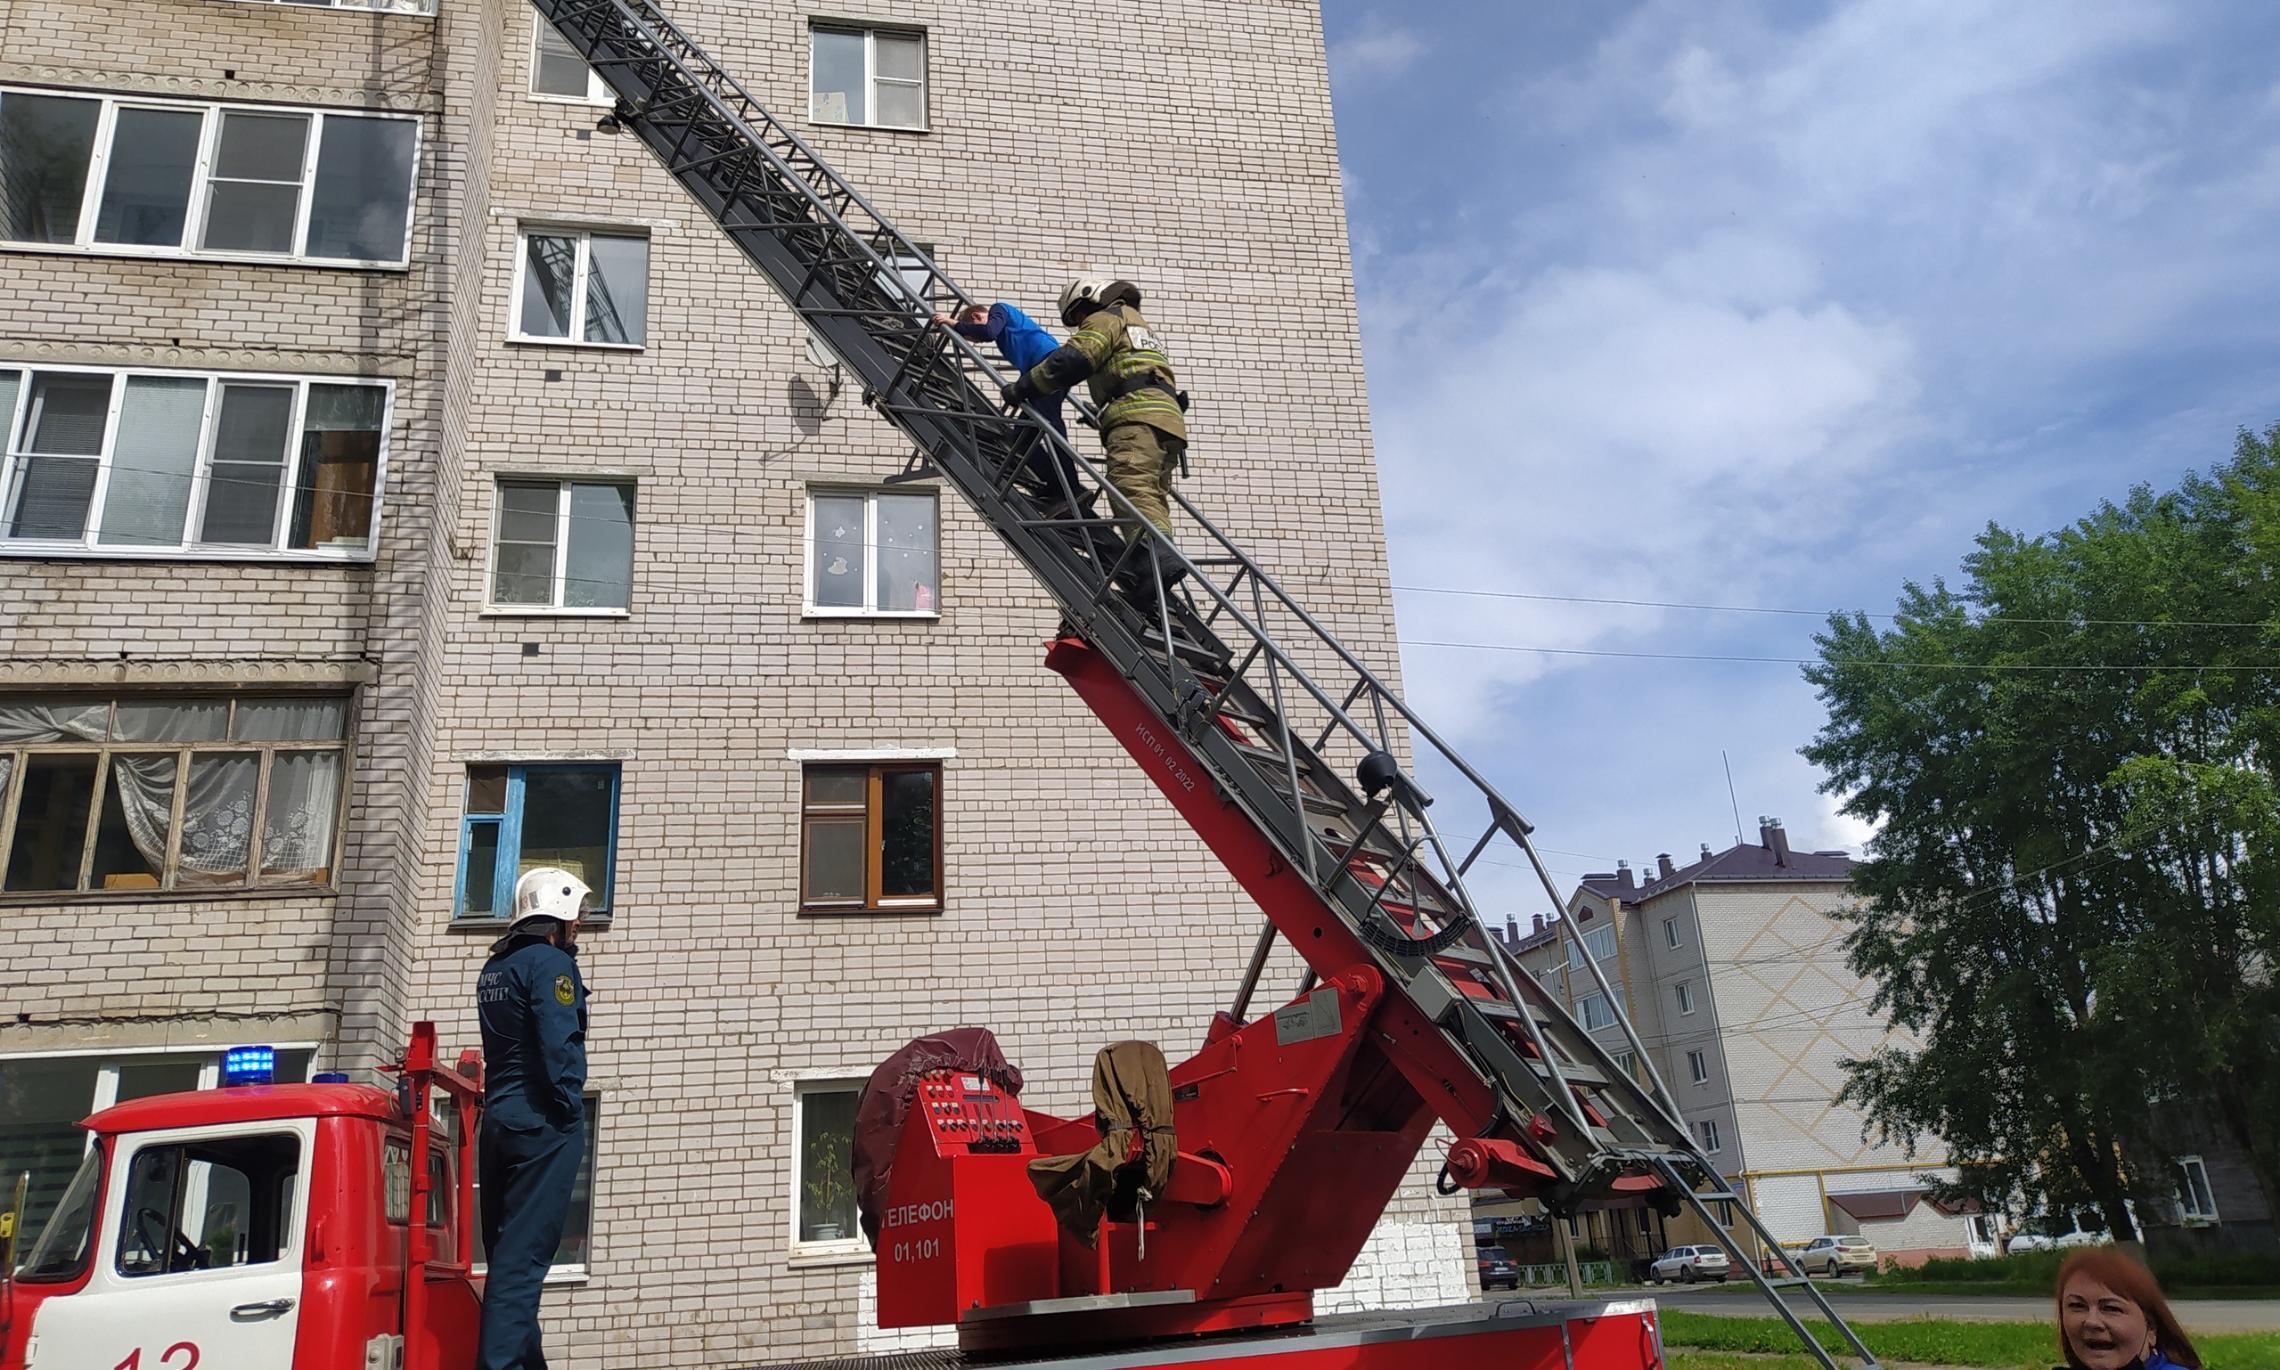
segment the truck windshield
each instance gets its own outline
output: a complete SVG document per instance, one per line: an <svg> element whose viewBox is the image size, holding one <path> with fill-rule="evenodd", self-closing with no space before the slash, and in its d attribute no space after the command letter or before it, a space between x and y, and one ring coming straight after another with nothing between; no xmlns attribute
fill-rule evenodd
<svg viewBox="0 0 2280 1370"><path fill-rule="evenodd" d="M101 1148L90 1149L16 1274L24 1281L53 1281L73 1278L85 1268L90 1250L96 1204L103 1169Z"/></svg>

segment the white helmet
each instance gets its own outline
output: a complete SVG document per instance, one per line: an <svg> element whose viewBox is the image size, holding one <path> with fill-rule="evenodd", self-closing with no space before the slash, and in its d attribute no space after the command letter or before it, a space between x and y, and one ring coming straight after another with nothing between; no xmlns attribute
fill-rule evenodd
<svg viewBox="0 0 2280 1370"><path fill-rule="evenodd" d="M1065 326L1074 327L1082 315L1113 302L1120 286L1127 290L1133 289L1129 284L1103 276L1088 276L1075 279L1064 289L1059 300L1059 314Z"/></svg>
<svg viewBox="0 0 2280 1370"><path fill-rule="evenodd" d="M576 876L559 867L539 867L522 874L515 885L513 923L518 926L528 919L547 918L565 922L575 922L581 915L584 903L591 893L590 888Z"/></svg>

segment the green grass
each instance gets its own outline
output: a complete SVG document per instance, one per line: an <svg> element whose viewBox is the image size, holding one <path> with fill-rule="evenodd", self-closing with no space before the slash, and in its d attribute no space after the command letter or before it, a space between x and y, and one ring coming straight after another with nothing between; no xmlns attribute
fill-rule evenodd
<svg viewBox="0 0 2280 1370"><path fill-rule="evenodd" d="M1854 1330L1881 1360L2004 1370L2047 1370L2059 1361L2052 1325L2043 1323L1966 1322L1927 1320L1853 1324ZM1735 1318L1671 1310L1661 1314L1662 1337L1669 1347L1736 1355L1794 1355L1799 1344L1786 1324L1774 1318ZM2195 1344L2212 1370L2280 1370L2280 1333L2238 1333L2198 1337ZM1845 1346L1837 1332L1806 1319L1823 1344L1835 1351ZM1738 1370L1730 1364L1702 1365L1690 1359L1687 1364L1702 1370Z"/></svg>
<svg viewBox="0 0 2280 1370"><path fill-rule="evenodd" d="M1668 1370L1822 1370L1818 1362L1803 1354L1776 1356L1751 1356L1696 1352L1672 1348L1667 1357Z"/></svg>

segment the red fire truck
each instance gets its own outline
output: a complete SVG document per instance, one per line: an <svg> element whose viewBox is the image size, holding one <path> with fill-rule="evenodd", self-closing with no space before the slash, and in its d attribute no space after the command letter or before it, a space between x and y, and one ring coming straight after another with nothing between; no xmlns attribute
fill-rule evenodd
<svg viewBox="0 0 2280 1370"><path fill-rule="evenodd" d="M1160 1075L1177 1150L1159 1194L1082 1234L1069 1232L1029 1180L1033 1161L1091 1151L1103 1136L1092 1117L1058 1118L1026 1107L1003 1080L950 1063L887 1082L901 1108L875 1249L881 1324L953 1329L959 1350L890 1364L1191 1365L1417 1370L1460 1356L1569 1370L1659 1370L1653 1306L1632 1301L1545 1309L1524 1300L1349 1319L1315 1318L1314 1294L1341 1284L1438 1121L1453 1133L1440 1185L1534 1198L1559 1217L1592 1208L1689 1207L1829 1370L1836 1366L1774 1287L1791 1285L1843 1329L1795 1266L1769 1280L1713 1211L1730 1205L1766 1249L1780 1249L1701 1152L1630 1023L1615 1015L1636 1076L1488 933L1465 881L1489 850L1516 856L1561 903L1519 813L1244 549L1183 498L1181 543L1116 535L1138 512L1032 408L1002 406L995 366L934 317L974 301L650 0L531 0L619 98L599 127L640 140L861 385L865 402L916 444L913 467L960 494L1060 609L1065 625L1046 657L1258 905L1266 918L1231 1005L1203 1030L1201 1050ZM86 1162L0 1292L0 1370L467 1370L482 1290L473 1266L471 1145L479 1102L476 1064L440 1065L433 1026L420 1024L388 1090L361 1085L252 1086L132 1101L94 1116ZM1258 1016L1249 1011L1278 940L1309 967L1295 994ZM1445 836L1420 775L1455 790L1440 817L1482 827ZM1607 1002L1622 1003L1586 948L1578 964Z"/></svg>

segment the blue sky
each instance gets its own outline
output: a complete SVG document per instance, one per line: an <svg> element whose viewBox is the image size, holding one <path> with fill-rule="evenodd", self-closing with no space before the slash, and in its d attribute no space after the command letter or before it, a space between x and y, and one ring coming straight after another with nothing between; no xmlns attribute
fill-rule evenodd
<svg viewBox="0 0 2280 1370"><path fill-rule="evenodd" d="M1797 750L1823 722L1819 703L1791 666L1453 649L1424 642L1504 644L1587 652L1806 657L1818 619L1424 593L1432 589L1782 607L1889 609L1902 580L1949 575L1986 521L2043 531L2142 481L2161 485L2228 456L2234 431L2280 419L2280 37L2280 5L2097 0L2018 6L1926 0L1765 3L1719 0L1448 0L1429 6L1323 0L1395 585L1410 699L1533 819L1559 877L1733 840L1721 750L1730 755L1744 828L1779 814L1802 847L1859 847L1867 828L1838 814ZM1540 908L1506 870L1484 901L1497 912Z"/></svg>

